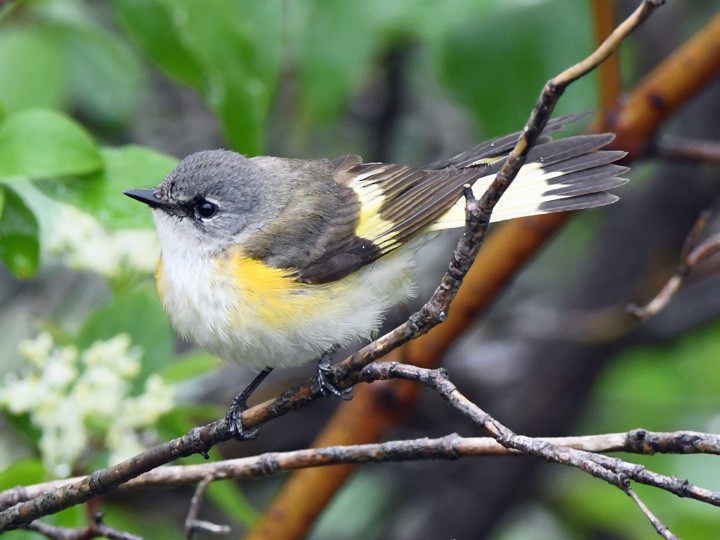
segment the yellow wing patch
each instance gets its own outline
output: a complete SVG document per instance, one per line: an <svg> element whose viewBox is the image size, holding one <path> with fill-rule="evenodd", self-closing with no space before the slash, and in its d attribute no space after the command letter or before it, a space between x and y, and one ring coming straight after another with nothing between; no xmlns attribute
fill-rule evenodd
<svg viewBox="0 0 720 540"><path fill-rule="evenodd" d="M373 241L383 251L389 251L396 247L397 242L393 241L394 233L387 234L395 225L392 221L381 218L380 211L386 199L381 188L374 184L369 182L363 182L362 179L356 179L351 185L351 187L358 197L361 207L360 216L356 231L356 236ZM379 242L376 241L382 238Z"/></svg>
<svg viewBox="0 0 720 540"><path fill-rule="evenodd" d="M230 275L236 287L241 304L236 306L235 321L243 326L242 321L247 318L256 318L271 327L283 329L296 325L298 320L303 320L310 313L316 314L327 309L336 297L346 291L350 284L343 280L321 285L307 285L297 281L295 272L289 269L280 269L269 266L260 260L247 257L238 249L233 249L222 260L220 269L223 274Z"/></svg>

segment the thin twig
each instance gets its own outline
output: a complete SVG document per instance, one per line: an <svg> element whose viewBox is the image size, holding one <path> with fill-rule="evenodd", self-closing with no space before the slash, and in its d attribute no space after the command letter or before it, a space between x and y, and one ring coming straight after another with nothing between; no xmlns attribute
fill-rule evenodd
<svg viewBox="0 0 720 540"><path fill-rule="evenodd" d="M703 262L720 252L720 234L713 235L699 242L699 237L707 226L711 213L706 210L701 213L684 243L681 253L680 261L675 272L658 293L649 303L641 307L630 303L625 309L640 320L644 320L662 310L682 287L687 279L697 268Z"/></svg>
<svg viewBox="0 0 720 540"><path fill-rule="evenodd" d="M97 513L93 518L93 522L90 526L75 529L60 527L47 524L40 521L34 521L23 527L55 540L88 540L94 538L107 538L111 540L144 540L140 537L129 533L116 530L104 524L102 513Z"/></svg>
<svg viewBox="0 0 720 540"><path fill-rule="evenodd" d="M680 139L665 137L652 144L648 151L648 157L655 157L668 160L683 161L688 161L696 163L709 163L720 164L720 143L717 141L697 140L691 139Z"/></svg>
<svg viewBox="0 0 720 540"><path fill-rule="evenodd" d="M639 497L632 488L629 480L626 480L624 490L627 495L632 499L649 520L659 535L668 540L678 540L678 537L671 532L655 515L644 502Z"/></svg>
<svg viewBox="0 0 720 540"><path fill-rule="evenodd" d="M200 480L192 497L185 521L186 540L192 540L196 531L204 531L213 534L229 534L231 530L230 526L216 524L208 521L199 519L200 511L208 488L213 477L207 476Z"/></svg>

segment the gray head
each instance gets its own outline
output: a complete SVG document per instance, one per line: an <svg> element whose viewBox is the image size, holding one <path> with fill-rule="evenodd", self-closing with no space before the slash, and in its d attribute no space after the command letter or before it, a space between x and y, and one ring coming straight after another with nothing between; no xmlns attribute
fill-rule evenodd
<svg viewBox="0 0 720 540"><path fill-rule="evenodd" d="M200 250L213 253L233 243L241 243L276 215L284 204L282 192L256 159L249 159L235 152L224 150L211 150L196 153L187 157L153 190L129 190L127 195L149 205L152 209L163 249Z"/></svg>

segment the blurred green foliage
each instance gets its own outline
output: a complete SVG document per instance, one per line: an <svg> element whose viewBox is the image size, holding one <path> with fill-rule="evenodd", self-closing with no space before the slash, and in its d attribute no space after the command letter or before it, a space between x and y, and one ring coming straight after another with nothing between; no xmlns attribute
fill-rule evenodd
<svg viewBox="0 0 720 540"><path fill-rule="evenodd" d="M227 140L234 147L254 155L262 151L265 140L265 124L280 71L280 64L283 48L282 28L283 2L276 0L257 2L253 0L215 0L209 10L206 2L195 0L121 0L112 3L118 20L129 36L165 71L179 81L201 91L208 104L221 120Z"/></svg>
<svg viewBox="0 0 720 540"><path fill-rule="evenodd" d="M720 324L711 324L663 346L643 346L627 350L605 371L596 385L579 432L592 433L624 432L634 428L663 431L691 430L713 432L718 430L717 388L720 384L720 372L717 368L717 360L720 356ZM593 531L602 530L612 536L628 538L646 538L649 532L639 510L628 504L628 497L621 492L588 476L578 474L574 471L564 471L552 480L552 499L559 499L562 516L570 523L577 538L585 538ZM634 487L649 507L667 523L672 523L672 531L682 538L713 538L720 529L720 514L711 506L688 499L681 499L655 489L639 485ZM661 474L683 478L711 490L720 491L720 473L715 462L717 457L709 455L659 455L626 457Z"/></svg>

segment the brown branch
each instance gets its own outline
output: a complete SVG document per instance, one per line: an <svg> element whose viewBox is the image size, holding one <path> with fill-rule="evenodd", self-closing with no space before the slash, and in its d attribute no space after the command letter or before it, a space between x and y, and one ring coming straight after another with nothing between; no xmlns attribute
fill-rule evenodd
<svg viewBox="0 0 720 540"><path fill-rule="evenodd" d="M148 450L113 467L96 471L76 482L62 486L25 502L21 502L0 512L0 531L16 528L24 524L32 522L42 516L52 514L71 506L85 502L96 496L107 493L131 479L159 466L196 453L206 453L213 445L228 439L226 422L222 420L200 427L192 429L188 434Z"/></svg>
<svg viewBox="0 0 720 540"><path fill-rule="evenodd" d="M599 116L604 116L616 106L621 95L622 89L620 71L620 62L619 53L610 57L600 65L598 70L599 86ZM592 0L592 6L595 42L599 44L610 35L615 27L615 3L604 0Z"/></svg>
<svg viewBox="0 0 720 540"><path fill-rule="evenodd" d="M672 533L655 515L643 501L638 496L632 488L630 482L626 480L624 489L625 493L632 499L645 515L651 523L659 535L669 540L679 540L677 536Z"/></svg>
<svg viewBox="0 0 720 540"><path fill-rule="evenodd" d="M479 207L492 207L497 201L524 163L524 158L544 127L551 114L555 104L567 86L593 69L608 57L632 31L648 17L653 10L665 2L645 0L608 38L601 46L586 59L566 70L546 84L516 146L510 154L502 170L497 175L492 185L479 201ZM390 348L389 343L406 342L410 335L414 338L428 331L428 326L433 326L446 316L446 310L464 275L468 271L467 265L482 239L478 237L477 242L469 242L467 238L474 231L466 227L464 235L454 255L449 270L444 277L440 285L426 305L408 321L369 346L362 349L337 365L347 373L351 367L361 367L386 353ZM469 202L468 207L468 221L471 221L473 213L482 213Z"/></svg>
<svg viewBox="0 0 720 540"><path fill-rule="evenodd" d="M97 513L93 518L92 524L86 527L74 529L67 528L51 525L38 521L34 521L22 528L36 532L54 540L88 540L94 538L105 538L113 540L142 540L142 538L132 534L116 530L104 524L102 513Z"/></svg>
<svg viewBox="0 0 720 540"><path fill-rule="evenodd" d="M546 441L516 434L479 407L466 398L447 377L444 370L427 370L402 364L384 362L367 366L362 373L363 380L371 380L399 377L413 380L433 389L454 408L462 413L485 431L504 447L563 465L575 467L619 488L630 495L628 478L657 487L682 497L690 497L720 507L720 493L698 488L687 481L647 471L644 467L582 450L560 447ZM669 531L649 510L645 513L657 531Z"/></svg>
<svg viewBox="0 0 720 540"><path fill-rule="evenodd" d="M463 457L506 456L520 456L524 454L511 448L506 448L491 437L461 437L455 433L439 438L431 439L425 438L359 445L322 447L294 451L265 453L260 455L208 463L157 468L127 482L120 489L125 490L175 486L229 479L259 478L296 470L348 464L394 462L420 460L453 460ZM537 437L533 439L556 446L596 453L621 452L646 455L663 454L701 454L720 455L720 435L690 431L666 432L652 432L636 428L628 432L566 437ZM40 483L30 486L19 486L0 493L0 508L5 508L82 479L81 477ZM717 496L698 491L698 499L712 504L717 500ZM193 510L193 519L199 515Z"/></svg>
<svg viewBox="0 0 720 540"><path fill-rule="evenodd" d="M588 57L547 82L516 145L509 154L503 167L479 201L474 201L471 189L466 186L466 227L447 271L429 301L406 322L337 365L338 375L342 378L408 341L426 333L447 317L447 310L482 243L492 209L507 189L525 162L525 158L546 125L559 98L568 86L594 69L616 50L624 39L645 20L658 7L664 4L664 0L644 0L636 10L612 32L610 36Z"/></svg>
<svg viewBox="0 0 720 540"><path fill-rule="evenodd" d="M630 303L625 309L639 319L643 320L657 313L665 307L672 298L681 288L688 277L705 261L720 252L720 234L711 235L700 243L698 239L707 226L710 216L710 211L703 211L685 241L681 254L681 258L675 273L666 283L655 297L649 303L642 307Z"/></svg>
<svg viewBox="0 0 720 540"><path fill-rule="evenodd" d="M628 463L621 460L582 450L557 446L546 441L516 434L466 398L446 376L443 370L427 370L403 364L383 362L367 366L361 373L362 380L372 380L392 378L403 378L418 382L434 390L454 408L469 418L503 446L510 449L560 464L576 467L621 488L622 477L627 477L638 482L660 488L681 497L688 497L720 507L720 493L707 490L694 486L686 480L662 475L648 471L642 466Z"/></svg>
<svg viewBox="0 0 720 540"><path fill-rule="evenodd" d="M659 488L679 497L691 498L715 506L720 506L720 493L698 487L690 483L685 479L663 475L649 471L640 465L633 464L614 458L597 454L591 454L593 460L614 473L625 476L639 483Z"/></svg>
<svg viewBox="0 0 720 540"><path fill-rule="evenodd" d="M198 484L191 500L185 522L186 540L192 540L196 531L202 531L214 534L228 534L232 531L228 525L220 525L199 519L200 511L208 488L212 480L212 477L206 476L198 481Z"/></svg>
<svg viewBox="0 0 720 540"><path fill-rule="evenodd" d="M666 137L652 144L648 151L648 156L662 159L680 161L688 161L698 163L709 163L720 164L720 143L716 141L671 138Z"/></svg>
<svg viewBox="0 0 720 540"><path fill-rule="evenodd" d="M628 160L643 156L658 127L683 104L702 89L720 73L720 14L718 14L648 75L628 97L615 113L602 118L605 123L596 127L597 130L610 130L618 134L613 145L629 152Z"/></svg>

